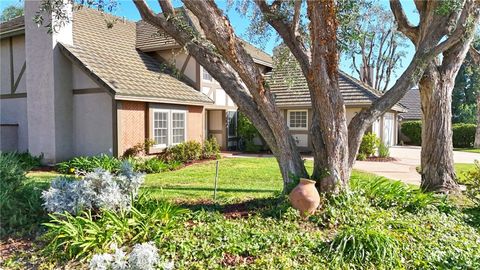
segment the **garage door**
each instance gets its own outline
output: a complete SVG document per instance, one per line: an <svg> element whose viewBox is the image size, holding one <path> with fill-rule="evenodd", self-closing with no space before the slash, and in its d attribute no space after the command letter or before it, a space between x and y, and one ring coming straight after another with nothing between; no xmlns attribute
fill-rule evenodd
<svg viewBox="0 0 480 270"><path fill-rule="evenodd" d="M392 113L387 113L384 115L384 119L383 124L384 122L383 129L384 129L383 136L383 143L388 146L390 146L394 145L394 114Z"/></svg>

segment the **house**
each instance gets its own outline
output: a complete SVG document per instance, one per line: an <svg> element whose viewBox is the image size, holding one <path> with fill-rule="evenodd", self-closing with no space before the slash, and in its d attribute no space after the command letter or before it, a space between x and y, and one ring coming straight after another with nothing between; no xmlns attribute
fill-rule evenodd
<svg viewBox="0 0 480 270"><path fill-rule="evenodd" d="M401 104L405 106L408 110L408 111L400 114L401 120L404 121L414 121L421 120L422 118L422 114L420 100L420 92L418 87L413 87L415 88L410 89L400 101Z"/></svg>
<svg viewBox="0 0 480 270"><path fill-rule="evenodd" d="M137 144L151 138L156 143L149 151L155 153L169 146L188 140L202 141L209 136L215 136L223 150L234 144L236 133L236 106L217 82L171 38L144 22L132 22L87 8L76 10L70 15L73 19L53 34L48 34L46 28L38 26L31 20L38 10L38 2L25 0L25 17L19 17L0 25L1 54L0 133L0 150L5 151L28 151L36 155L43 153L45 162L53 163L76 156L105 153L117 156ZM271 56L248 44L244 44L258 66L266 71L271 70ZM184 10L186 16L193 16ZM107 23L115 21L112 27ZM56 18L52 16L53 25Z"/></svg>
<svg viewBox="0 0 480 270"><path fill-rule="evenodd" d="M300 69L299 65L284 64L280 67L274 67L269 80L270 89L274 94L277 105L283 113L291 132L301 151L310 151L312 147L310 136L308 132L308 126L310 125L312 113L310 96L306 81ZM364 108L369 107L375 100L379 98L382 94L374 89L341 71L339 71L339 87L345 103L348 124L354 116ZM401 104L397 104L377 120L367 132L372 132L376 134L386 146L396 145L399 126L399 114L407 111Z"/></svg>
<svg viewBox="0 0 480 270"><path fill-rule="evenodd" d="M72 19L52 34L48 34L46 28L37 26L32 20L38 10L38 2L25 0L25 15L0 24L1 57L0 100L0 151L28 151L35 155L43 154L45 163L54 163L77 156L105 153L118 157L131 147L150 139L156 143L148 150L154 154L169 146L189 140L202 141L213 135L224 150L235 147L237 107L221 87L174 39L143 21L133 22L88 8L75 9L70 15ZM290 128L300 147L307 149L310 145L307 128L310 117L310 101L305 82L299 79L293 87L286 87L281 70L277 70L270 81L278 105L284 112ZM347 106L348 119L381 95L341 72L341 87ZM397 113L403 109L396 106L373 125L373 130L389 145L396 141L394 130L398 128ZM252 56L257 65L265 74L272 71L272 57L246 42L244 46ZM198 32L202 32L195 17L188 10L178 9ZM45 20L57 24L53 16Z"/></svg>

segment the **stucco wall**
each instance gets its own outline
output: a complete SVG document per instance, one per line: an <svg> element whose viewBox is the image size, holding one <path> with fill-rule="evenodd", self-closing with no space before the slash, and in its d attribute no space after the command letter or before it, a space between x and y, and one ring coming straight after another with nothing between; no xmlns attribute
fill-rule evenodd
<svg viewBox="0 0 480 270"><path fill-rule="evenodd" d="M158 55L169 63L173 63L178 70L181 71L188 57L185 51L180 49L175 49L171 50L159 51ZM197 83L197 65L196 60L192 57L190 57L184 71L184 75L185 75L194 82Z"/></svg>
<svg viewBox="0 0 480 270"><path fill-rule="evenodd" d="M17 98L13 99L0 99L0 124L18 124L17 135L18 135L17 139L18 145L18 151L23 152L28 151L28 135L27 112L27 98Z"/></svg>
<svg viewBox="0 0 480 270"><path fill-rule="evenodd" d="M73 65L72 72L72 85L73 89L87 89L98 88L98 85L79 68L75 65Z"/></svg>
<svg viewBox="0 0 480 270"><path fill-rule="evenodd" d="M0 62L1 65L0 70L1 70L0 77L0 88L1 94L10 94L12 89L11 67L11 63L10 58L12 54L13 58L13 82L14 84L21 73L22 68L25 62L25 35L20 35L2 39L0 42L0 58L2 59ZM18 84L15 93L26 93L26 88L25 71L18 82ZM12 46L10 48L10 38Z"/></svg>
<svg viewBox="0 0 480 270"><path fill-rule="evenodd" d="M112 98L106 93L96 93L94 94L86 94L74 95L73 102L74 130L73 134L74 148L74 156L93 155L97 155L103 153L111 155L113 150L112 113Z"/></svg>

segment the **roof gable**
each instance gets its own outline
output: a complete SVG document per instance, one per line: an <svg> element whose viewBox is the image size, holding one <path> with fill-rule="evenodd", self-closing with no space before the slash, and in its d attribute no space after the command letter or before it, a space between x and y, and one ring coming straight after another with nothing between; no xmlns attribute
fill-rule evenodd
<svg viewBox="0 0 480 270"><path fill-rule="evenodd" d="M87 8L82 8L74 12L73 25L73 32L74 46L63 45L68 55L76 60L104 85L119 96L158 98L161 102L182 103L213 103L208 97L172 76L163 72L162 66L153 58L135 48L136 32L135 23L128 21ZM113 27L108 27L106 20L117 20Z"/></svg>
<svg viewBox="0 0 480 270"><path fill-rule="evenodd" d="M174 48L179 48L180 46L172 37L156 27L142 20L136 23L136 30L137 34L136 45L138 49L146 52L151 51L162 50ZM262 50L257 48L243 39L241 39L245 49L252 57L255 63L269 67L272 67L272 57ZM179 8L175 10L186 17L193 29L203 35L203 31L198 20L195 15L191 13L188 9L183 8Z"/></svg>
<svg viewBox="0 0 480 270"><path fill-rule="evenodd" d="M271 91L274 92L276 104L282 107L298 106L311 106L311 100L307 82L299 66L289 64L282 68L274 67L274 71L270 73L269 84ZM346 106L369 106L383 94L366 85L342 71L339 71L338 81L340 90ZM392 109L402 111L404 110L401 105L397 105ZM287 78L296 78L290 82Z"/></svg>

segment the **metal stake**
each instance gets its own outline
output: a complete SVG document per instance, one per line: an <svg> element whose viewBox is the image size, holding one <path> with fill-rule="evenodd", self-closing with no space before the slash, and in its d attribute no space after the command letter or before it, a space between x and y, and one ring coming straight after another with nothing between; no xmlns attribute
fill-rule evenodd
<svg viewBox="0 0 480 270"><path fill-rule="evenodd" d="M217 189L218 173L219 166L219 162L217 159L216 164L216 171L214 185L214 200L216 200Z"/></svg>

